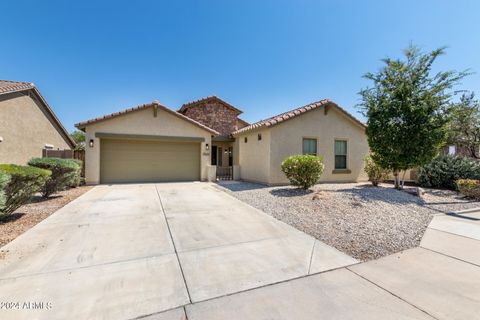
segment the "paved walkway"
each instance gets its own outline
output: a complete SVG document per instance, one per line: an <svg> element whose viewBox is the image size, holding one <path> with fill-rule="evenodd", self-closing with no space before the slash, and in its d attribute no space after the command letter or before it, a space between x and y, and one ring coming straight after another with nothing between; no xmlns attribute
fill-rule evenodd
<svg viewBox="0 0 480 320"><path fill-rule="evenodd" d="M207 183L174 183L168 184L149 184L98 186L60 210L3 248L7 255L0 262L0 302L12 302L0 308L0 319L127 319L154 314L153 319L181 319L184 315L184 306L258 288L357 263L354 259L232 197Z"/></svg>

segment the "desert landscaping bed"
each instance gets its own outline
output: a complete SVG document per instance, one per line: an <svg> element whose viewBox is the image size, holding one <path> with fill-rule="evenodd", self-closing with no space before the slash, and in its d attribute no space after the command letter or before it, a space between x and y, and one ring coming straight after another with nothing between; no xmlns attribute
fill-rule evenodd
<svg viewBox="0 0 480 320"><path fill-rule="evenodd" d="M221 182L222 189L239 199L356 258L364 261L377 258L410 248L418 246L425 230L434 214L461 210L480 206L480 202L468 200L455 192L446 190L425 189L421 199L404 191L395 190L391 185L383 184L379 187L374 187L367 183L354 183L320 184L307 191L289 187L266 187L262 185L244 182Z"/></svg>
<svg viewBox="0 0 480 320"><path fill-rule="evenodd" d="M38 196L34 197L29 204L24 205L15 211L14 213L0 221L0 248L38 223L46 218L59 209L91 189L91 186L80 186L82 187L73 188L59 192L46 200ZM2 253L0 249L0 258L2 257Z"/></svg>

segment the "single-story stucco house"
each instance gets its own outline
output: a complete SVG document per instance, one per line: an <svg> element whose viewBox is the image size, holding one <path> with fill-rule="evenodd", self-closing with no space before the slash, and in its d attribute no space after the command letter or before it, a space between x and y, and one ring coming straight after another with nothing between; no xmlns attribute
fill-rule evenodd
<svg viewBox="0 0 480 320"><path fill-rule="evenodd" d="M0 80L0 163L10 163L24 165L33 157L42 157L42 153L44 149L51 150L66 150L75 148L75 144L68 133L34 84L25 82L20 82L5 80Z"/></svg>
<svg viewBox="0 0 480 320"><path fill-rule="evenodd" d="M365 125L332 101L324 100L310 104L252 124L238 118L242 111L216 96L212 96L185 104L177 111L171 110L157 101L76 124L77 128L86 132L86 180L87 184L137 182L213 180L220 179L238 179L274 185L288 183L280 168L280 164L287 156L295 154L314 154L324 156L325 170L320 181L340 182L364 181L368 179L364 171L364 158L369 150L365 130Z"/></svg>

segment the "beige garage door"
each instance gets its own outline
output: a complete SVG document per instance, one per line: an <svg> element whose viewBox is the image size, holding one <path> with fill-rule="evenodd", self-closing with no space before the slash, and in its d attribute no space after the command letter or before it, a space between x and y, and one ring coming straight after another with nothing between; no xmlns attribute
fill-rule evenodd
<svg viewBox="0 0 480 320"><path fill-rule="evenodd" d="M125 140L101 139L101 150L100 169L101 183L145 182L191 181L200 180L200 143L196 142L169 142L147 141Z"/></svg>

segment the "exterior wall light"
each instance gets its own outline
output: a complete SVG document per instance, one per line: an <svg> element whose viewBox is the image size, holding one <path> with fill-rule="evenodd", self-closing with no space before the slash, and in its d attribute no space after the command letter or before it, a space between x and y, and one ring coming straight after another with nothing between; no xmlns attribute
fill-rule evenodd
<svg viewBox="0 0 480 320"><path fill-rule="evenodd" d="M93 148L94 146L94 141L95 140L91 139L89 141L89 147Z"/></svg>
<svg viewBox="0 0 480 320"><path fill-rule="evenodd" d="M205 147L208 152L209 149L209 144L207 143Z"/></svg>

